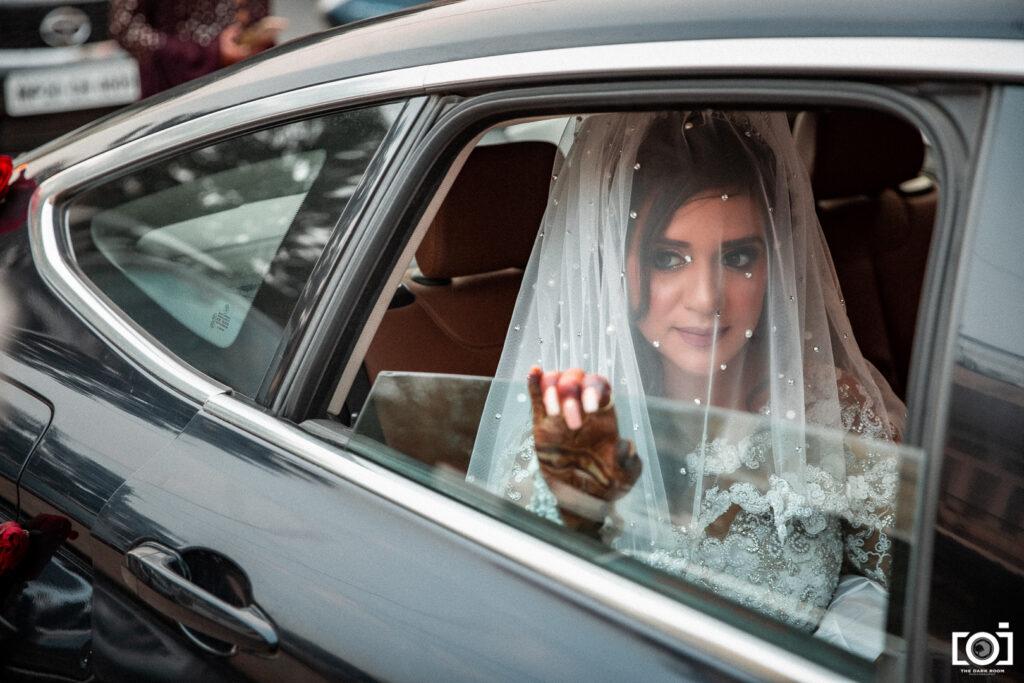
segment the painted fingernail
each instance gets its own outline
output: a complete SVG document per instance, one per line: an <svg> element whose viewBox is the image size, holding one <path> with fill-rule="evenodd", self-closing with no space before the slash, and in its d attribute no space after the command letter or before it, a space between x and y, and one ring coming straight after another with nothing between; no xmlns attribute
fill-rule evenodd
<svg viewBox="0 0 1024 683"><path fill-rule="evenodd" d="M569 398L564 403L564 418L567 426L573 430L579 429L582 425L582 416L580 410L580 404L575 398Z"/></svg>
<svg viewBox="0 0 1024 683"><path fill-rule="evenodd" d="M596 412L599 408L599 402L600 396L596 388L589 386L583 390L581 399L583 410L588 413Z"/></svg>
<svg viewBox="0 0 1024 683"><path fill-rule="evenodd" d="M544 391L543 400L546 411L549 416L555 416L559 415L560 411L557 389L555 386L550 386Z"/></svg>

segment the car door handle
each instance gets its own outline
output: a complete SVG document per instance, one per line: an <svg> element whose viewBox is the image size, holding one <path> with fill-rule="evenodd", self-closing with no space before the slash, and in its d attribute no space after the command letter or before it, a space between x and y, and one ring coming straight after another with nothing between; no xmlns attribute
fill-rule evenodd
<svg viewBox="0 0 1024 683"><path fill-rule="evenodd" d="M197 632L233 645L245 651L267 654L277 651L279 640L275 627L256 605L252 604L242 607L234 606L192 582L172 568L182 560L175 551L155 543L146 542L127 552L122 565L122 577L139 599L162 614Z"/></svg>

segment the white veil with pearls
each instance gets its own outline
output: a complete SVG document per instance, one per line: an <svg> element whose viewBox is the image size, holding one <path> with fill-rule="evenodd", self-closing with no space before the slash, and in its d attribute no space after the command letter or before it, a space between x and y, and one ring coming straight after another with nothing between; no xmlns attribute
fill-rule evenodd
<svg viewBox="0 0 1024 683"><path fill-rule="evenodd" d="M879 373L864 358L853 337L829 252L819 225L807 174L799 159L784 114L749 111L684 111L598 114L572 118L562 141L567 156L556 162L545 216L527 269L473 452L467 479L521 505L534 504L530 405L524 380L533 364L552 371L577 367L609 378L621 437L633 441L644 468L632 490L618 502L609 542L621 551L640 557L695 543L733 506L768 521L781 541L798 525L806 533L822 530L830 518L860 530L875 543L860 546L884 584L879 561L888 548L885 531L892 524L896 474L885 444L899 440L906 410ZM720 202L744 195L753 201L763 226L763 302L757 322L744 330L730 328L729 310L716 308L706 370L687 387L675 384L671 402L666 400L665 373L670 341L644 337L638 326L644 315L652 266L630 261L630 253L647 254L672 215L690 200L721 194ZM717 279L754 276L723 252ZM744 345L736 356L725 360L715 354L728 343ZM728 341L742 332L745 342Z"/></svg>

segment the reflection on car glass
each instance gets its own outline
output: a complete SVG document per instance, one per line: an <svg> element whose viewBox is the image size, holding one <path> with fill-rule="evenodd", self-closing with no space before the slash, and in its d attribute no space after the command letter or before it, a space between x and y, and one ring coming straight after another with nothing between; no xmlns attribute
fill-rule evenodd
<svg viewBox="0 0 1024 683"><path fill-rule="evenodd" d="M132 170L76 197L69 207L70 235L78 267L115 305L181 359L245 395L254 396L272 362L287 323L318 259L402 104L394 103L278 125L179 154Z"/></svg>
<svg viewBox="0 0 1024 683"><path fill-rule="evenodd" d="M195 334L223 349L233 343L249 313L254 297L296 213L323 164L326 154L320 150L264 161L212 175L147 196L95 215L91 225L93 241L102 254L156 303ZM207 213L175 222L153 225L145 221L163 218L177 206L206 208ZM251 189L257 179L262 189L276 193L264 199ZM273 329L273 321L263 317L261 324ZM243 197L237 188L247 189L250 197Z"/></svg>

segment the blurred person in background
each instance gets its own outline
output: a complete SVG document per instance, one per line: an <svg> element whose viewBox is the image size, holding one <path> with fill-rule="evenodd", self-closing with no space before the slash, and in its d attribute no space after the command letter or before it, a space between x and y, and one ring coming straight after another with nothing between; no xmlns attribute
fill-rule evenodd
<svg viewBox="0 0 1024 683"><path fill-rule="evenodd" d="M157 0L111 0L110 33L120 44L139 61L142 97L146 97L239 61L273 46L287 22L282 18L269 15L269 0L186 0L178 2L164 2Z"/></svg>

